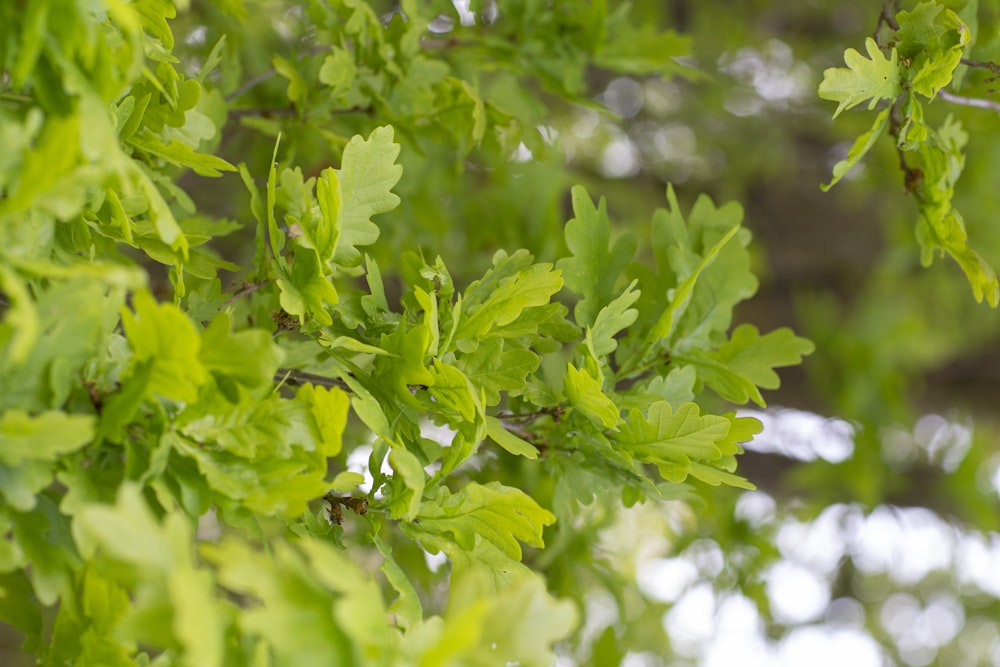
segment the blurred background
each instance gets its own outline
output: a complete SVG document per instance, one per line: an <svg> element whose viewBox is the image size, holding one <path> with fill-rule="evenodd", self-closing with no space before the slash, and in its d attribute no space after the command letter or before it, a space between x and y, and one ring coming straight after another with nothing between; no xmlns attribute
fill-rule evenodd
<svg viewBox="0 0 1000 667"><path fill-rule="evenodd" d="M947 258L924 270L913 232L917 216L887 136L841 184L824 194L819 187L873 117L861 107L831 121L834 104L816 97L824 68L843 66L843 52L874 32L883 7L878 1L635 0L632 19L691 39L662 46L680 54L671 76L621 76L591 66L575 84L503 68L479 82L492 113L506 124L471 152L443 132L439 141L402 137L404 177L398 188L404 206L379 224L396 225L373 250L393 287L391 267L401 248L418 246L445 259L459 286L482 273L494 249L527 247L543 262L559 253L571 183L584 183L593 197L606 196L614 224L642 235L671 182L685 207L700 193L743 204L761 284L758 295L740 307L736 318L766 330L788 325L817 344L804 366L782 372L782 388L766 395L765 431L740 460L740 472L759 487L755 492L703 489L701 502L675 502L606 510L601 547L592 557L608 574L588 595L584 643L561 656L559 665L655 666L1000 665L1000 344L1000 314L975 301L960 269ZM344 139L389 120L348 103L336 111L289 99L289 78L274 74L271 57L281 53L307 75L317 33L308 4L274 1L248 3L271 20L241 23L214 4L195 2L172 23L181 53L195 75L222 32L228 32L225 59L213 79L235 107L216 151L231 162L245 161L262 174L274 142L259 139L282 131L296 154L287 157L312 175L331 162ZM936 101L926 108L931 121L953 114L972 136L956 200L965 217L973 247L1000 267L1000 119L996 112ZM442 44L486 25L504 35L507 8L522 2L440 2L440 16L430 27ZM248 220L246 192L236 175L213 181L185 175L179 182L201 209L213 215ZM1000 62L998 3L979 1L975 58ZM236 264L253 249L238 232L216 249ZM961 94L988 98L992 82L970 71ZM482 67L481 54L454 48L451 67ZM515 200L518 219L492 218ZM558 565L541 563L558 593ZM166 271L152 266L153 277L167 290ZM394 3L372 3L391 20ZM223 290L237 284L240 276L224 273ZM212 95L199 103L211 114Z"/></svg>

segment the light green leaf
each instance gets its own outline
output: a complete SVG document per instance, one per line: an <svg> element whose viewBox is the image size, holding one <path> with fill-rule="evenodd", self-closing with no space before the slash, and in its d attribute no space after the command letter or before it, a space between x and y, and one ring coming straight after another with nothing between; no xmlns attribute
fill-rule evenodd
<svg viewBox="0 0 1000 667"><path fill-rule="evenodd" d="M815 346L808 340L798 337L788 328L780 328L761 337L755 326L744 324L736 328L731 338L716 351L705 356L709 363L700 363L696 360L699 376L723 398L741 404L751 400L763 407L765 403L758 388L777 389L781 380L772 368L800 364L802 356L810 354Z"/></svg>
<svg viewBox="0 0 1000 667"><path fill-rule="evenodd" d="M394 624L405 630L414 628L423 621L423 614L422 607L418 593L402 568L392 555L392 548L376 534L372 538L376 547L385 560L379 569L384 573L389 584L398 593L398 597L389 607L387 611L393 615Z"/></svg>
<svg viewBox="0 0 1000 667"><path fill-rule="evenodd" d="M162 524L152 514L138 486L131 482L126 482L119 488L114 505L92 504L85 505L76 514L73 531L84 557L91 559L96 551L125 568L132 579L154 579L167 576L177 568L191 561L191 538L186 521L176 514L169 514Z"/></svg>
<svg viewBox="0 0 1000 667"><path fill-rule="evenodd" d="M701 415L698 406L692 403L682 404L675 413L668 403L661 401L651 404L646 418L638 409L631 410L628 419L615 439L618 444L640 460L652 463L667 462L685 464L690 460L711 461L720 458L721 452L717 442L725 438L731 426L727 418L710 415Z"/></svg>
<svg viewBox="0 0 1000 667"><path fill-rule="evenodd" d="M567 287L583 297L576 305L574 314L577 323L581 325L593 325L599 311L613 300L614 289L619 277L635 253L637 243L633 235L621 235L609 249L611 229L604 198L600 200L596 209L583 186L574 186L571 191L572 204L575 217L566 224L565 233L566 243L573 257L560 259L556 266L563 272Z"/></svg>
<svg viewBox="0 0 1000 667"><path fill-rule="evenodd" d="M490 542L511 560L520 561L522 553L518 540L535 547L543 547L542 528L556 521L554 515L539 506L535 500L518 489L501 485L495 481L485 485L471 483L455 494L441 486L425 498L415 521L402 524L403 531L414 539L420 539L423 534L439 537L451 536L451 540L465 551L473 550L478 537Z"/></svg>
<svg viewBox="0 0 1000 667"><path fill-rule="evenodd" d="M19 410L9 410L0 415L0 463L10 466L16 466L26 460L53 461L60 455L74 451L84 446L94 437L96 421L93 416L50 411L35 415L31 415Z"/></svg>
<svg viewBox="0 0 1000 667"><path fill-rule="evenodd" d="M426 481L426 475L422 465L415 455L400 445L392 445L389 456L389 462L394 472L392 483L392 496L389 505L390 516L395 519L411 521L416 517L419 511Z"/></svg>
<svg viewBox="0 0 1000 667"><path fill-rule="evenodd" d="M400 151L400 146L393 141L394 132L390 125L374 129L366 141L358 136L353 137L344 150L341 169L336 170L340 191L339 234L334 261L345 266L356 266L361 263L362 257L356 246L369 245L379 238L379 229L371 220L371 216L393 210L399 203L399 197L390 190L399 181L403 170L402 166L394 163Z"/></svg>
<svg viewBox="0 0 1000 667"><path fill-rule="evenodd" d="M552 264L534 264L520 270L512 276L502 278L497 282L495 290L481 304L477 305L469 301L463 302L462 318L455 335L456 339L481 339L488 335L491 329L507 325L518 319L527 308L547 305L552 295L559 291L563 283L560 270L552 270ZM501 270L508 257L499 251L494 257L494 270ZM488 274L484 281L492 277ZM470 289L479 285L475 283Z"/></svg>
<svg viewBox="0 0 1000 667"><path fill-rule="evenodd" d="M215 585L211 575L206 569L196 569L191 565L186 564L170 573L167 583L173 615L173 632L183 647L180 664L185 667L198 667L221 664L225 652L224 639L224 620L226 616L220 603L215 597Z"/></svg>
<svg viewBox="0 0 1000 667"><path fill-rule="evenodd" d="M357 67L353 56L350 51L334 46L331 54L326 56L319 72L319 81L331 87L331 95L336 96L343 95L349 91L357 75Z"/></svg>
<svg viewBox="0 0 1000 667"><path fill-rule="evenodd" d="M898 62L898 55L895 49L891 50L889 60L884 55L873 38L869 37L866 41L866 47L869 55L867 59L854 49L846 49L845 54L845 62L849 68L829 68L824 71L824 78L819 87L819 94L821 98L839 102L838 108L834 113L834 119L845 109L849 109L865 101L870 100L869 109L873 109L880 99L894 99L902 92Z"/></svg>
<svg viewBox="0 0 1000 667"><path fill-rule="evenodd" d="M283 309L305 321L309 318L314 318L319 323L329 325L333 322L328 307L340 301L337 291L324 272L315 250L304 248L296 251L290 271L282 271L280 276L276 281L280 291L279 300Z"/></svg>
<svg viewBox="0 0 1000 667"><path fill-rule="evenodd" d="M536 371L541 361L540 357L530 350L508 345L499 336L486 338L474 352L459 356L455 364L476 387L484 391L486 406L497 405L501 400L501 392L515 392L524 387L527 375Z"/></svg>
<svg viewBox="0 0 1000 667"><path fill-rule="evenodd" d="M122 313L122 321L126 336L133 350L132 369L142 362L150 360L153 366L149 383L149 391L170 399L191 402L197 398L198 388L208 380L208 374L200 359L201 339L194 325L181 310L172 304L157 304L148 292L142 291L135 294L133 300L134 313L125 309Z"/></svg>
<svg viewBox="0 0 1000 667"><path fill-rule="evenodd" d="M501 421L495 417L487 416L486 421L487 433L491 439L499 445L510 454L523 456L529 459L534 460L538 458L538 449L506 429Z"/></svg>
<svg viewBox="0 0 1000 667"><path fill-rule="evenodd" d="M231 316L227 313L222 313L216 317L202 335L202 345L199 357L206 370L227 376L247 387L252 388L273 382L273 377L284 356L282 350L274 344L269 333L262 329L250 329L238 332L231 332L232 325Z"/></svg>
<svg viewBox="0 0 1000 667"><path fill-rule="evenodd" d="M230 172L237 171L235 167L225 160L214 155L196 152L192 147L175 139L171 139L169 144L165 143L158 137L147 130L129 137L128 143L145 152L161 158L174 165L189 168L201 176L218 177L224 172Z"/></svg>
<svg viewBox="0 0 1000 667"><path fill-rule="evenodd" d="M586 369L577 369L572 364L568 364L565 379L565 390L569 405L600 427L614 430L620 419L619 409L611 399L603 393L600 381L591 376Z"/></svg>
<svg viewBox="0 0 1000 667"><path fill-rule="evenodd" d="M827 191L842 179L864 156L873 146L888 125L890 108L886 108L879 113L870 129L858 137L850 149L846 158L838 162L833 168L833 179L828 183L821 186L822 191Z"/></svg>
<svg viewBox="0 0 1000 667"><path fill-rule="evenodd" d="M346 426L350 399L347 393L336 387L329 388L305 383L299 390L296 396L297 401L307 403L317 429L318 439L317 451L325 458L333 457L340 453L342 445L342 435Z"/></svg>
<svg viewBox="0 0 1000 667"><path fill-rule="evenodd" d="M615 337L618 333L626 329L634 323L638 315L638 310L631 307L641 295L635 288L638 281L634 279L619 296L601 309L596 318L592 328L588 328L586 336L587 343L595 358L600 359L609 355L617 349L618 343Z"/></svg>

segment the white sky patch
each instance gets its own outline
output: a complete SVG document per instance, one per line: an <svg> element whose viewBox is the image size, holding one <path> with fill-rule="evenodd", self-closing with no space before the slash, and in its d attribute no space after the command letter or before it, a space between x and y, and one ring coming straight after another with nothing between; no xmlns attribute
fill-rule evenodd
<svg viewBox="0 0 1000 667"><path fill-rule="evenodd" d="M798 624L813 621L822 615L830 601L830 589L826 580L813 571L801 565L788 561L780 561L765 574L767 595L771 603L771 611L776 621L789 624Z"/></svg>
<svg viewBox="0 0 1000 667"><path fill-rule="evenodd" d="M774 520L776 513L776 504L774 499L765 492L757 490L743 493L738 500L735 507L735 515L737 519L747 522L751 527L758 529Z"/></svg>
<svg viewBox="0 0 1000 667"><path fill-rule="evenodd" d="M959 582L964 585L970 584L995 597L1000 598L1000 536L994 533L987 536L972 534L965 534L959 537L959 544L956 555L956 569Z"/></svg>
<svg viewBox="0 0 1000 667"><path fill-rule="evenodd" d="M758 418L764 426L763 432L746 445L746 449L766 453L777 453L793 459L809 461L821 458L832 463L838 463L850 458L854 450L854 427L842 419L828 418L809 412L791 409L775 409L766 411L746 410L739 412L739 416Z"/></svg>
<svg viewBox="0 0 1000 667"><path fill-rule="evenodd" d="M853 528L861 518L860 511L848 505L838 504L827 507L817 518L810 522L801 522L790 518L785 520L777 531L776 542L781 554L814 570L830 576L835 570L846 549L845 532L853 532Z"/></svg>
<svg viewBox="0 0 1000 667"><path fill-rule="evenodd" d="M684 557L676 557L655 560L645 564L637 573L637 582L641 591L651 599L662 602L675 602L692 583L698 580L698 570L692 562Z"/></svg>
<svg viewBox="0 0 1000 667"><path fill-rule="evenodd" d="M776 648L776 659L772 664L776 667L801 667L805 665L812 667L880 667L888 663L883 662L880 648L873 638L866 634L855 630L826 628L821 626L809 626L793 630Z"/></svg>
<svg viewBox="0 0 1000 667"><path fill-rule="evenodd" d="M637 174L641 166L639 150L628 136L620 136L611 140L605 147L600 160L600 167L605 176L611 178L625 178Z"/></svg>
<svg viewBox="0 0 1000 667"><path fill-rule="evenodd" d="M703 645L719 631L715 624L716 596L710 583L700 583L686 591L680 599L664 616L665 626L672 639L674 649L683 656L694 657L701 653Z"/></svg>
<svg viewBox="0 0 1000 667"><path fill-rule="evenodd" d="M906 585L916 583L933 571L946 569L951 566L955 542L955 530L931 511L923 508L892 508L880 506L867 516L850 539L850 548L855 564L860 570L871 573L886 572L898 583Z"/></svg>

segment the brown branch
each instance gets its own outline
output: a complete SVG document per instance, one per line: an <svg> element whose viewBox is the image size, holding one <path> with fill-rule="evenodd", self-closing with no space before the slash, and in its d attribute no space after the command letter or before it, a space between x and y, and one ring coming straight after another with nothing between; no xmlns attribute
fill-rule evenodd
<svg viewBox="0 0 1000 667"><path fill-rule="evenodd" d="M985 69L996 75L1000 76L1000 66L996 63L988 61L979 61L965 58L961 58L960 63L972 68Z"/></svg>
<svg viewBox="0 0 1000 667"><path fill-rule="evenodd" d="M273 378L276 383L285 383L293 386L297 386L305 384L312 384L332 388L336 387L345 390L349 390L348 385L341 379L318 375L297 369L287 368L279 368Z"/></svg>
<svg viewBox="0 0 1000 667"><path fill-rule="evenodd" d="M252 293L270 284L269 281L262 281L254 283L245 283L242 287L232 294L230 298L223 303L223 306L227 306L241 297Z"/></svg>
<svg viewBox="0 0 1000 667"><path fill-rule="evenodd" d="M1000 112L1000 102L986 99L965 97L953 94L943 90L939 90L938 95L945 100L957 104Z"/></svg>
<svg viewBox="0 0 1000 667"><path fill-rule="evenodd" d="M521 413L501 412L496 415L497 419L506 422L516 423L530 422L545 416L551 416L555 422L558 422L564 411L562 406L559 405L551 407L544 407L529 413Z"/></svg>
<svg viewBox="0 0 1000 667"><path fill-rule="evenodd" d="M873 38L879 46L883 46L879 38L879 33L883 26L887 26L894 31L899 31L899 25L895 18L896 13L898 13L898 0L886 0L881 9L876 26L872 34Z"/></svg>

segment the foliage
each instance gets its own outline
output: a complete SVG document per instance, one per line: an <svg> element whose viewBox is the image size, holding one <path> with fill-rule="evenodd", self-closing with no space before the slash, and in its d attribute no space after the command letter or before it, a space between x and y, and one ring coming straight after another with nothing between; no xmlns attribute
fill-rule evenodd
<svg viewBox="0 0 1000 667"><path fill-rule="evenodd" d="M872 110L880 99L889 99L892 105L878 114L870 130L857 138L846 159L833 166L834 179L824 188L832 187L867 153L887 127L896 144L907 190L919 204L917 238L921 247L921 263L928 267L937 252L950 254L966 274L977 302L985 299L995 308L1000 302L1000 285L994 271L981 255L969 246L963 217L952 205L954 189L965 163L964 151L969 139L960 122L949 116L937 129L925 123L922 98L929 102L954 81L965 50L972 42L972 31L954 11L933 2L922 2L911 11L901 10L891 21L894 31L887 59L874 38L866 39L869 61L852 49L845 51L845 60L850 69L832 68L826 70L818 91L821 97L840 102L833 116L868 99Z"/></svg>
<svg viewBox="0 0 1000 667"><path fill-rule="evenodd" d="M739 408L779 388L778 368L798 365L815 347L786 326L745 317L767 275L740 206L695 192L725 193L725 180L658 172L650 197L599 179L588 161L626 131L642 137L652 123L614 108L615 84L629 81L676 93L701 137L726 134L698 105L739 71L705 49L738 44L745 15L684 2L693 39L661 26L683 23L683 10L663 21L661 3L485 2L318 0L24 1L0 5L0 500L0 619L23 634L23 650L43 664L158 665L551 665L557 656L577 664L615 665L637 650L665 654L683 638L665 636L660 604L638 587L630 548L653 527L678 550L697 550L699 529L727 549L723 584L761 600L762 574L776 559L776 525L748 529L736 506L742 492L771 481L736 468L744 449L761 431L760 415ZM972 250L962 215L976 158L969 116L934 114L961 87L983 89L994 44L979 36L977 2L952 9L927 1L905 11L887 4L863 55L850 48L818 87L841 125L873 112L826 189L875 160L887 132L919 212L916 237L925 266L941 251L956 259L979 299L996 306L1000 288L986 258L1000 259L980 233ZM990 329L976 330L951 286L934 293L955 328L931 334L925 296L905 263L906 241L893 240L891 261L871 272L873 288L849 306L822 298L802 301L803 326L819 345L810 374L829 408L864 425L854 459L835 471L817 465L795 471L809 509L848 496L874 505L891 494L876 435L905 413L902 385ZM774 120L736 140L731 169L758 175L776 167L765 132L785 131ZM992 516L957 482L951 499L968 516ZM608 131L574 143L571 128L581 117ZM619 619L603 627L594 602L609 599ZM968 457L968 480L987 456Z"/></svg>
<svg viewBox="0 0 1000 667"><path fill-rule="evenodd" d="M813 347L784 328L763 336L748 324L729 332L733 307L756 291L739 207L699 199L686 220L673 190L652 219L648 257L629 233L614 238L606 205L575 186L563 251L542 262L527 250L494 252L491 266L462 288L442 259L405 249L393 263L376 257L382 235L413 224L396 209L442 166L430 147L441 144L458 159L506 163L513 148L545 149L534 126L547 104L586 103L585 72L595 66L635 74L673 75L685 40L634 26L623 9L609 14L601 3L584 12L529 3L511 8L484 30L464 27L434 5L406 2L388 16L359 1L297 5L314 27L300 52L272 57L273 72L286 80L287 115L233 104L253 91L229 42L261 28L242 2L220 2L207 16L236 32L215 34L212 51L197 60L174 39L175 6L163 0L56 7L40 0L4 8L2 129L8 148L0 177L4 295L0 462L4 543L2 615L43 663L219 665L223 664L546 665L554 645L578 629L582 590L561 601L547 591L538 558L521 551L567 535L589 505L680 497L700 483L754 488L734 472L741 445L761 429L755 419L714 412L694 401L711 390L728 401L765 403L759 390L778 387L774 367L797 364ZM250 217L216 218L184 188L192 177L215 178L237 171L248 193ZM250 227L255 250L235 263L221 256L217 239ZM236 117L255 131L251 149L234 154L219 143ZM451 561L446 593L419 556L422 549ZM169 266L169 290L154 297L146 267ZM241 272L243 284L225 291L218 272ZM367 451L369 482L347 460ZM315 167L313 153L330 154L339 167ZM262 169L258 146L271 144L269 167ZM513 201L490 224L521 213ZM522 79L538 89L517 92Z"/></svg>

